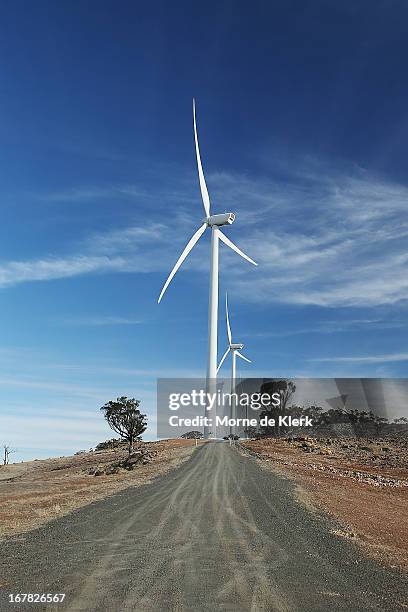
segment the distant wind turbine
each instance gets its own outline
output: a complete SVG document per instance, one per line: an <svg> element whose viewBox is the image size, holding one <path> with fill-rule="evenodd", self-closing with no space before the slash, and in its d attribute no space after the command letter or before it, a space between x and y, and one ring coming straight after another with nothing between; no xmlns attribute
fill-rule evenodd
<svg viewBox="0 0 408 612"><path fill-rule="evenodd" d="M226 322L228 342L228 347L223 356L217 368L217 375L230 351L232 358L231 381L231 394L235 393L236 379L236 358L237 356L249 363L253 363L240 352L245 346L241 343L233 343L228 308L228 297L226 293L225 305L226 311ZM235 418L235 398L232 394L233 400L231 402L231 418ZM230 425L230 434L232 434L233 429Z"/></svg>
<svg viewBox="0 0 408 612"><path fill-rule="evenodd" d="M239 249L219 228L224 225L231 225L235 219L235 214L231 212L222 214L211 215L209 194L206 184L202 166L197 133L195 103L193 98L193 119L196 155L199 181L205 216L200 227L194 234L187 244L173 268L162 289L158 301L160 302L167 288L181 265L207 228L211 228L211 251L208 326L208 353L207 376L207 387L211 384L214 388L217 371L217 334L218 312L218 285L219 263L219 239L242 257L254 265L258 264Z"/></svg>

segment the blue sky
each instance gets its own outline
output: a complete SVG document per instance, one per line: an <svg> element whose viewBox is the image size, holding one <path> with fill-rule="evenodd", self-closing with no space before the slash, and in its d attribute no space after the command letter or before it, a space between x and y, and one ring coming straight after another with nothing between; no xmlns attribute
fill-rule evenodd
<svg viewBox="0 0 408 612"><path fill-rule="evenodd" d="M199 376L205 372L208 286L208 236L204 237L176 277L159 307L155 300L176 258L203 217L195 164L191 103L196 96L201 153L214 212L235 211L238 219L226 233L260 264L256 270L221 245L221 297L228 288L234 335L244 342L253 366L240 362L241 374L283 376L405 376L407 363L408 233L408 84L406 77L408 5L403 1L347 2L284 0L267 2L150 3L78 2L3 3L0 9L0 102L1 234L0 279L2 330L0 348L0 440L17 448L16 459L63 454L88 447L111 435L97 410L105 401L123 394L140 398L151 419L148 437L154 436L155 380L157 376ZM224 321L220 322L220 354L225 344Z"/></svg>

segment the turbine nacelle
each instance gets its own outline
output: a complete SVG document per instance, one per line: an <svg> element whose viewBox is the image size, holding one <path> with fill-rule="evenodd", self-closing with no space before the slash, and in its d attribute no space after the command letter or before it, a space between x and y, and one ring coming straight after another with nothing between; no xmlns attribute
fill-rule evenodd
<svg viewBox="0 0 408 612"><path fill-rule="evenodd" d="M242 350L244 347L244 345L239 343L231 343L230 345L230 349L233 350Z"/></svg>
<svg viewBox="0 0 408 612"><path fill-rule="evenodd" d="M235 218L235 213L226 213L222 214L212 215L203 220L209 227L216 226L230 225L234 222Z"/></svg>

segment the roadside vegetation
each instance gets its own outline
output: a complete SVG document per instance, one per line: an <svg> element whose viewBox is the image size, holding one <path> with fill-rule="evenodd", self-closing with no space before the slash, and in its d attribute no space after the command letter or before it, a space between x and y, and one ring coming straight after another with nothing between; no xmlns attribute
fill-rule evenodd
<svg viewBox="0 0 408 612"><path fill-rule="evenodd" d="M307 429L311 436L330 434L337 438L336 433L359 437L379 437L387 432L404 432L407 428L408 418L404 417L395 418L391 423L385 416L376 414L371 410L348 409L340 396L339 404L344 403L344 405L325 410L318 405L303 406L289 403L296 390L296 386L293 381L277 380L262 384L260 393L279 393L281 397L281 406L260 412L260 418L267 416L273 416L276 420L276 426L265 426L251 429L249 437L280 437L298 433L300 429L279 424L279 416L290 416L294 418L310 417L313 422L313 427Z"/></svg>

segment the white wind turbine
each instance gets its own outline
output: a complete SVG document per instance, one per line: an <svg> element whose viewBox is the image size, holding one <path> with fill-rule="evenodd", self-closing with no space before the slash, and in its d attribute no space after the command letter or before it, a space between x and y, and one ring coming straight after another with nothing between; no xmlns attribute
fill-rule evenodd
<svg viewBox="0 0 408 612"><path fill-rule="evenodd" d="M228 306L228 298L226 293L225 307L226 309L226 322L228 342L228 347L223 356L217 368L217 374L221 368L228 354L231 352L232 359L231 380L231 394L235 393L236 377L236 358L237 356L249 363L253 363L240 352L245 346L241 343L234 343L232 340L232 336L229 317ZM235 409L235 396L232 395L231 408L231 418L236 418ZM233 434L233 429L230 425L230 434Z"/></svg>
<svg viewBox="0 0 408 612"><path fill-rule="evenodd" d="M228 213L211 215L209 195L204 176L199 148L196 123L195 102L193 98L193 117L195 144L199 181L205 216L200 227L194 234L187 244L173 268L162 289L158 300L159 304L174 275L207 228L211 228L211 251L208 326L208 352L207 375L207 388L211 387L215 390L215 381L217 373L217 334L218 312L218 284L219 262L219 239L242 257L254 265L258 265L254 261L239 249L219 228L224 225L231 225L235 219L235 213Z"/></svg>

